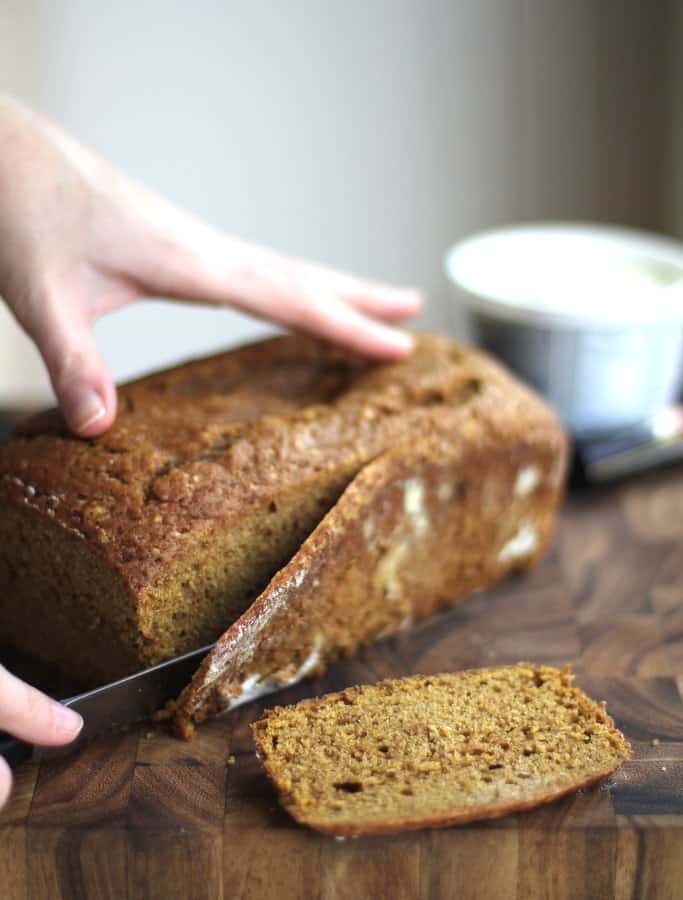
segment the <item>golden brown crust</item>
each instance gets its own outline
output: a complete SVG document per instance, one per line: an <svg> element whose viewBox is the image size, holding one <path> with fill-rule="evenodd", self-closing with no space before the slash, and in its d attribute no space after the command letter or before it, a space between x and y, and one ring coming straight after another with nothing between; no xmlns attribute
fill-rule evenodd
<svg viewBox="0 0 683 900"><path fill-rule="evenodd" d="M520 812L525 812L546 804L554 802L576 792L593 787L611 775L623 763L620 761L600 772L583 780L572 783L559 790L540 792L528 798L498 805L492 804L454 811L450 814L407 820L395 819L380 823L359 823L352 825L329 826L323 823L308 820L293 809L286 809L296 821L319 832L340 837L378 836L394 834L400 832L427 829L436 829L464 825L474 822L497 819Z"/></svg>
<svg viewBox="0 0 683 900"><path fill-rule="evenodd" d="M58 414L42 415L22 426L13 440L0 446L0 500L30 507L78 535L119 571L136 591L164 569L190 537L242 513L245 505L270 492L274 481L299 480L313 462L318 462L316 448L337 456L349 446L367 445L367 458L414 430L451 435L454 428L485 422L491 434L522 435L556 422L540 401L486 356L438 337L422 336L412 361L378 368L304 336L279 338L186 364L119 387L119 413L111 430L96 439L82 440L69 435Z"/></svg>
<svg viewBox="0 0 683 900"><path fill-rule="evenodd" d="M70 435L58 413L41 414L20 427L14 439L0 446L0 500L34 509L79 537L122 575L136 593L163 571L188 541L241 513L245 505L267 492L274 479L298 476L302 458L282 441L285 427L293 437L315 428L306 420L311 404L320 404L351 389L354 381L370 371L368 364L318 342L297 336L271 340L179 366L119 387L117 417L110 430L98 438L83 440Z"/></svg>

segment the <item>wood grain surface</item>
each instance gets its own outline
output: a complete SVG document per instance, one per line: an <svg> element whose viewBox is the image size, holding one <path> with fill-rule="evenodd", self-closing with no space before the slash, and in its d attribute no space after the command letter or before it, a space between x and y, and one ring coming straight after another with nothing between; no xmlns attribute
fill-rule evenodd
<svg viewBox="0 0 683 900"><path fill-rule="evenodd" d="M188 745L151 726L97 740L76 755L19 769L12 803L0 814L0 897L4 900L131 898L249 898L254 900L370 898L449 900L453 898L682 898L683 890L683 468L674 468L613 487L570 494L563 511L554 548L539 568L467 603L417 630L375 644L316 679L207 723ZM513 663L521 659L575 667L580 685L601 700L634 745L634 758L605 785L538 810L485 824L385 838L337 841L298 828L278 806L253 752L248 726L266 707L389 676L456 670L474 666Z"/></svg>

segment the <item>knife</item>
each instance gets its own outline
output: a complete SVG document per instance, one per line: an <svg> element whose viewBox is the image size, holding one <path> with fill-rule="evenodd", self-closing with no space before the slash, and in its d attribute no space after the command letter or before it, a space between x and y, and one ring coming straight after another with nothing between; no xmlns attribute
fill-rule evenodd
<svg viewBox="0 0 683 900"><path fill-rule="evenodd" d="M208 645L118 680L110 684L61 700L63 704L79 712L83 718L84 725L78 737L69 745L57 747L40 747L21 741L0 731L0 753L12 768L31 758L35 760L73 753L91 738L108 732L120 730L148 718L169 700L175 698L188 683L202 659L214 645Z"/></svg>

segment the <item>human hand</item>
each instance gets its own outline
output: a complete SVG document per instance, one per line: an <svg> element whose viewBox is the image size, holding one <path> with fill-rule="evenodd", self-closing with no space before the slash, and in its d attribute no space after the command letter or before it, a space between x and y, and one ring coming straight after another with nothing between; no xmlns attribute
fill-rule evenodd
<svg viewBox="0 0 683 900"><path fill-rule="evenodd" d="M401 290L286 257L227 236L199 222L127 178L50 123L9 98L0 97L0 293L42 354L61 408L71 429L85 437L104 433L115 417L116 394L110 375L96 347L92 327L98 316L141 298L153 296L230 306L330 340L374 358L400 358L411 350L411 337L386 323L415 315L422 301L416 291Z"/></svg>
<svg viewBox="0 0 683 900"><path fill-rule="evenodd" d="M79 714L54 700L17 678L0 665L0 729L20 739L42 746L58 746L70 743L76 738L83 725L83 720ZM9 767L4 759L0 756L0 809L7 801L11 792L12 778Z"/></svg>

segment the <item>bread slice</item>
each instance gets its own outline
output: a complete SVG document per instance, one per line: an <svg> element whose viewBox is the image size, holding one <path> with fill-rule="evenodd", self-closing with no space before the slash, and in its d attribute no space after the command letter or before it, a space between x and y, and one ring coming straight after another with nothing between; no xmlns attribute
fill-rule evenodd
<svg viewBox="0 0 683 900"><path fill-rule="evenodd" d="M300 823L334 835L369 835L459 824L502 816L546 803L602 780L628 758L631 748L604 709L573 684L569 671L523 663L513 666L430 676L421 675L352 688L336 694L269 711L252 727L256 749L285 809Z"/></svg>
<svg viewBox="0 0 683 900"><path fill-rule="evenodd" d="M321 671L330 660L354 652L360 644L397 632L500 581L513 570L527 570L540 559L551 539L564 470L561 435L541 423L529 428L530 416L510 396L497 415L480 403L478 418L452 421L444 410L441 415L450 428L420 435L381 454L362 469L290 561L275 576L254 603L218 640L175 705L176 732L190 738L190 725Z"/></svg>

